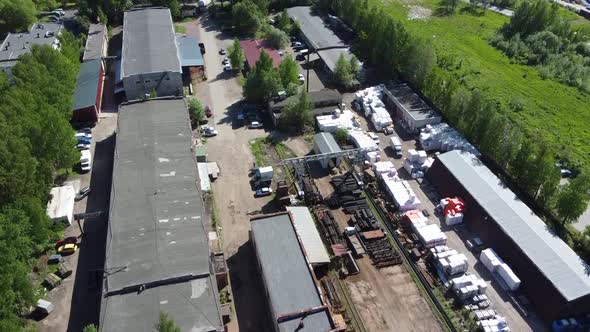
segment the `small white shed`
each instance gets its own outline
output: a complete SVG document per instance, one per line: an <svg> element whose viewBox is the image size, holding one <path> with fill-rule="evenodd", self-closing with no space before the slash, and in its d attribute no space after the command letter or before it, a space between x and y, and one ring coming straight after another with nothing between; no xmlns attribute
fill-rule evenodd
<svg viewBox="0 0 590 332"><path fill-rule="evenodd" d="M70 225L73 221L73 217L74 205L76 193L74 187L70 185L65 186L52 188L50 192L51 197L47 205L46 212L49 218L56 222L66 222Z"/></svg>

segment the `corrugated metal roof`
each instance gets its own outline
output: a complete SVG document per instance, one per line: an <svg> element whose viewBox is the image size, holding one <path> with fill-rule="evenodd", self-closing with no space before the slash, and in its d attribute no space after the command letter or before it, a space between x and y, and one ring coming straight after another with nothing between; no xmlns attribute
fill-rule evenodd
<svg viewBox="0 0 590 332"><path fill-rule="evenodd" d="M337 46L343 46L343 48L332 49L319 51L318 54L330 70L334 71L339 57L342 53L346 60L350 60L352 54L348 48L344 48L348 45L342 41L332 30L328 28L320 16L312 15L311 7L307 6L299 6L297 7L287 8L287 13L293 20L298 22L302 32L312 45L307 45L313 49Z"/></svg>
<svg viewBox="0 0 590 332"><path fill-rule="evenodd" d="M100 81L100 72L102 65L101 59L96 59L81 63L77 79L76 86L73 97L73 111L94 105L95 105Z"/></svg>
<svg viewBox="0 0 590 332"><path fill-rule="evenodd" d="M567 300L571 301L590 294L590 268L567 244L549 230L546 224L508 188L474 155L466 152L451 151L437 156L442 163L473 197L488 214L511 239L519 245L521 249L529 258L555 286Z"/></svg>
<svg viewBox="0 0 590 332"><path fill-rule="evenodd" d="M175 34L172 20L170 10L166 8L144 8L124 12L123 40L122 53L122 63L121 76L122 78L149 73L172 72L177 72L182 73L182 70L175 39Z"/></svg>
<svg viewBox="0 0 590 332"><path fill-rule="evenodd" d="M254 220L251 223L251 230L254 246L260 265L261 273L268 293L269 303L274 322L282 315L321 306L323 305L316 285L297 238L294 227L287 212ZM309 315L304 318L304 328L297 329L301 317L283 321L278 325L280 331L319 332L331 331L332 327L327 311L321 311L314 314Z"/></svg>
<svg viewBox="0 0 590 332"><path fill-rule="evenodd" d="M328 253L317 229L312 215L307 207L287 207L286 210L292 214L292 218L297 234L298 234L307 255L308 259L311 264L317 264L330 263L330 258Z"/></svg>
<svg viewBox="0 0 590 332"><path fill-rule="evenodd" d="M111 194L111 201L105 259L105 271L114 271L106 276L100 326L105 331L145 331L144 327L157 322L159 309L166 308L182 329L204 331L223 330L217 299L215 277L211 278L210 250L203 218L203 203L201 193L197 186L198 181L197 168L191 150L191 132L187 107L183 99L163 99L125 104L120 107L118 120L117 135ZM128 294L142 284L153 291L141 291L137 294ZM183 292L173 296L174 303L166 298L174 292ZM168 307L160 301L170 301Z"/></svg>
<svg viewBox="0 0 590 332"><path fill-rule="evenodd" d="M247 40L240 41L240 46L243 51L249 66L253 68L260 57L261 51L263 50L270 56L273 61L273 67L277 68L280 64L282 60L277 50L267 46L265 41L261 39L253 39Z"/></svg>
<svg viewBox="0 0 590 332"><path fill-rule="evenodd" d="M314 140L319 149L321 154L328 153L341 152L341 149L335 140L332 134L324 132L319 133L314 135Z"/></svg>
<svg viewBox="0 0 590 332"><path fill-rule="evenodd" d="M106 53L104 48L106 47L105 42L107 31L106 25L102 24L90 24L87 39L83 56L83 62L96 59L102 59L103 54L107 54Z"/></svg>
<svg viewBox="0 0 590 332"><path fill-rule="evenodd" d="M418 121L421 120L437 118L441 118L440 114L434 110L417 94L406 84L394 84L386 87L385 94L390 96L398 106L400 108L409 115L413 119Z"/></svg>
<svg viewBox="0 0 590 332"><path fill-rule="evenodd" d="M180 57L181 65L182 67L191 66L203 66L204 62L202 54L198 44L199 42L195 37L176 35L176 41Z"/></svg>

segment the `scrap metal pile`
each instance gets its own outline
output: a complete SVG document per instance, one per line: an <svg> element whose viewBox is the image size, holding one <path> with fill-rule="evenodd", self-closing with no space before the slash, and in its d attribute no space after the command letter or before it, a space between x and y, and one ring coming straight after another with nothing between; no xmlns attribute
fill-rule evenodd
<svg viewBox="0 0 590 332"><path fill-rule="evenodd" d="M386 237L384 233L380 229L378 230L365 232L361 233L361 237L366 248L366 250L374 265L378 268L401 264L402 263L402 259L400 255L392 246L390 242Z"/></svg>
<svg viewBox="0 0 590 332"><path fill-rule="evenodd" d="M350 214L358 210L367 209L368 205L365 197L362 197L362 186L358 179L354 176L352 172L348 172L340 176L334 176L331 181L331 184L335 187L336 194L326 200L326 203L332 208L342 206L345 213Z"/></svg>
<svg viewBox="0 0 590 332"><path fill-rule="evenodd" d="M317 209L319 210L315 210L315 214L318 221L319 220L320 227L325 239L329 241L330 245L339 244L343 242L342 240L341 233L338 228L332 211L328 211Z"/></svg>

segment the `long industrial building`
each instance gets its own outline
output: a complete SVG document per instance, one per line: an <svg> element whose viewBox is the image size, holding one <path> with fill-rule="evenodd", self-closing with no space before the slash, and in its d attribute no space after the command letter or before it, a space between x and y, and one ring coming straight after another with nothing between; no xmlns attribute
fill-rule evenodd
<svg viewBox="0 0 590 332"><path fill-rule="evenodd" d="M127 100L143 99L146 94L156 93L158 97L171 96L179 96L183 94L182 72L181 61L177 46L172 17L168 8L141 8L124 12L123 37L121 68L121 77Z"/></svg>
<svg viewBox="0 0 590 332"><path fill-rule="evenodd" d="M319 291L319 287L308 258L291 219L291 213L287 212L253 218L251 222L251 237L266 295L269 305L270 315L273 321L274 331L287 332L295 331L302 332L325 332L334 330L334 324L329 307Z"/></svg>
<svg viewBox="0 0 590 332"><path fill-rule="evenodd" d="M313 15L310 6L300 6L287 9L287 13L293 21L298 22L301 30L301 36L304 40L307 46L311 48L310 52L321 48L336 47L331 49L316 51L330 73L335 72L336 64L341 53L348 62L352 56L348 45L341 40L333 31L328 28L320 16Z"/></svg>
<svg viewBox="0 0 590 332"><path fill-rule="evenodd" d="M520 288L532 304L535 310L544 321L550 322L556 319L573 317L590 313L590 281L589 266L563 241L548 229L547 225L475 156L468 152L451 151L438 156L426 176L429 181L435 185L444 197L453 196L460 196L466 203L465 219L468 226L511 267L522 282Z"/></svg>
<svg viewBox="0 0 590 332"><path fill-rule="evenodd" d="M100 331L152 331L160 312L168 313L182 331L200 331L205 332L224 331L220 312L218 291L212 264L206 229L203 218L203 203L201 194L197 187L198 179L195 160L191 148L191 131L187 107L183 99L170 99L130 103L120 106L114 159L109 221L107 235L100 323Z"/></svg>

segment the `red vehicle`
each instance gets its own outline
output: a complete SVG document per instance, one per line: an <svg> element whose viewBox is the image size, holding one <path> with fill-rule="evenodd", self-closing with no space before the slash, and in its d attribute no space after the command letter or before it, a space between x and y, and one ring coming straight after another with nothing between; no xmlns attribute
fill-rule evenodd
<svg viewBox="0 0 590 332"><path fill-rule="evenodd" d="M55 247L56 250L60 247L67 244L77 244L78 240L79 239L75 236L70 236L72 237L67 237L59 240L56 242Z"/></svg>
<svg viewBox="0 0 590 332"><path fill-rule="evenodd" d="M207 117L211 117L213 114L213 113L209 106L206 106L205 109L205 114Z"/></svg>

